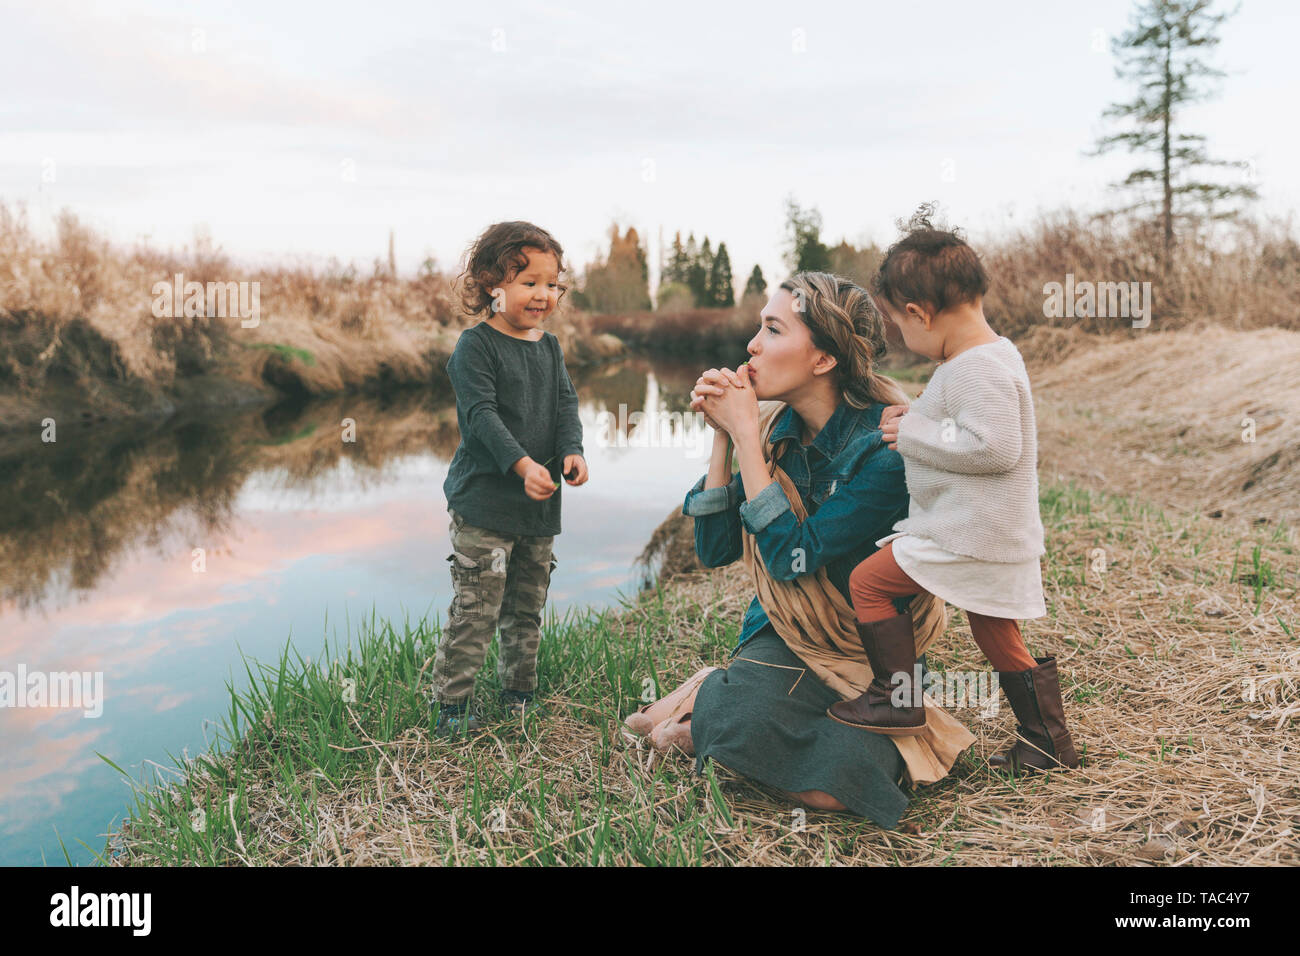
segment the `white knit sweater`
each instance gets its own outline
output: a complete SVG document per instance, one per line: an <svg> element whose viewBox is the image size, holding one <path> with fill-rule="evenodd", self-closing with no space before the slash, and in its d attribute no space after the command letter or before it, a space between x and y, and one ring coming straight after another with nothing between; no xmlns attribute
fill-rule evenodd
<svg viewBox="0 0 1300 956"><path fill-rule="evenodd" d="M895 524L895 530L926 538L955 553L993 562L1018 562L1041 557L1045 552L1038 502L1036 423L1028 376L1020 353L1009 339L1001 337L995 342L970 348L938 366L925 389L899 421L897 449L904 458L910 502L909 517Z"/></svg>

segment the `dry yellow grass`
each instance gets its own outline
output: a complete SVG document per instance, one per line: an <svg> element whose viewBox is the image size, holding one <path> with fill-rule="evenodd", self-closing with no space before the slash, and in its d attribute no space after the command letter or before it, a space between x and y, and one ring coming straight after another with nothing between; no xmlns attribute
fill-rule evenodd
<svg viewBox="0 0 1300 956"><path fill-rule="evenodd" d="M1128 319L1104 316L1048 318L1044 313L1044 285L1050 282L1065 283L1068 274L1077 281L1150 283L1153 327L1172 329L1207 320L1230 329L1300 328L1300 248L1289 222L1266 220L1181 230L1173 262L1166 273L1157 263L1161 242L1156 224L1108 216L1088 217L1068 209L1040 214L1020 227L996 235L970 237L991 275L992 285L985 299L986 313L1002 333L1017 339L1037 326L1070 327L1103 334L1129 326ZM1139 338L1142 329L1127 333Z"/></svg>
<svg viewBox="0 0 1300 956"><path fill-rule="evenodd" d="M1008 706L987 720L972 710L954 710L978 738L947 780L918 790L897 831L884 831L848 815L807 810L802 818L781 794L718 767L719 790L691 784L691 760L620 743L620 709L613 700L585 705L571 687L557 686L544 702L552 712L529 732L506 727L461 745L432 740L423 726L408 726L390 739L362 738L378 755L372 776L315 785L310 829L275 774L243 774L249 827L241 831L260 864L378 865L586 862L633 866L645 860L628 849L631 831L683 834L686 861L730 865L1296 865L1300 809L1295 722L1300 715L1300 644L1295 641L1297 570L1294 547L1264 537L1259 559L1279 576L1255 598L1249 538L1239 547L1202 517L1178 518L1076 488L1051 488L1046 496L1050 555L1046 570L1050 617L1026 625L1032 651L1059 657L1069 723L1085 763L1078 769L1010 781L986 769L984 759L1007 744L1015 724ZM669 688L705 664L722 664L722 648L701 638L712 622L738 620L751 594L740 568L679 575L665 590L662 607L652 597L611 621L610 644L652 645L662 685ZM980 669L986 666L959 615L929 658L934 668ZM120 863L137 862L127 833ZM1106 552L1105 570L1095 570L1097 547ZM569 675L565 681L598 680L597 673Z"/></svg>

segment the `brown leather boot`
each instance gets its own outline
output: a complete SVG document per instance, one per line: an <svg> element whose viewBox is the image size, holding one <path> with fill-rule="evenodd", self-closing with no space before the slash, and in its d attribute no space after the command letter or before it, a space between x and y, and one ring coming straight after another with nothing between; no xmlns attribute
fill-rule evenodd
<svg viewBox="0 0 1300 956"><path fill-rule="evenodd" d="M924 732L927 720L924 706L895 706L891 700L894 689L891 679L894 673L903 672L913 679L916 656L912 617L907 613L873 623L857 623L857 631L874 676L866 691L853 701L837 701L828 708L828 715L841 723L862 729L893 736L914 736Z"/></svg>
<svg viewBox="0 0 1300 956"><path fill-rule="evenodd" d="M1016 672L998 671L1000 685L1004 691L1018 722L1017 733L1020 739L1000 753L989 758L988 763L990 767L1018 774L1021 769L1034 770L1080 766L1065 720L1055 657L1050 657L1036 658L1037 666L1028 670Z"/></svg>

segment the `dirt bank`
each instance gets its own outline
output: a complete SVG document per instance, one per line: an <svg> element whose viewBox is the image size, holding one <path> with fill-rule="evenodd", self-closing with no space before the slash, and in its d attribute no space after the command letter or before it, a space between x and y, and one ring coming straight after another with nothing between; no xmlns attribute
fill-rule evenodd
<svg viewBox="0 0 1300 956"><path fill-rule="evenodd" d="M27 430L50 418L61 424L136 418L163 419L179 412L254 406L288 398L318 397L355 392L377 394L412 388L427 389L448 400L453 394L444 370L462 327L413 327L396 317L345 329L322 321L264 319L255 330L217 319L185 320L143 331L150 343L147 357L128 354L133 343L84 318L58 323L30 313L0 313L0 433ZM623 343L609 335L587 335L577 323L566 319L552 325L572 368L623 356Z"/></svg>
<svg viewBox="0 0 1300 956"><path fill-rule="evenodd" d="M179 411L240 407L284 399L422 388L451 395L444 368L462 329L472 322L461 311L452 279L427 263L412 277L377 262L371 275L334 263L322 269L306 266L258 267L237 263L204 237L178 251L115 246L64 211L51 238L38 237L22 215L0 203L0 430L27 429L51 417L58 423L168 417ZM621 355L622 343L590 327L590 316L564 306L546 324L561 341L573 366Z"/></svg>
<svg viewBox="0 0 1300 956"><path fill-rule="evenodd" d="M1297 525L1300 508L1300 332L1287 329L1234 330L1206 325L1170 332L1155 332L1126 340L1072 348L1060 361L1040 360L1030 365L1039 423L1039 474L1073 478L1093 489L1133 496L1178 510L1251 523Z"/></svg>

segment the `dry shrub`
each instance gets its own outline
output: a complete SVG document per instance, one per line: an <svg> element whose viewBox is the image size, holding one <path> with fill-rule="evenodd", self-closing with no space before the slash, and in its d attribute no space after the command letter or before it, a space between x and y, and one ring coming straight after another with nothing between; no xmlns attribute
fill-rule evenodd
<svg viewBox="0 0 1300 956"><path fill-rule="evenodd" d="M1167 276L1158 261L1162 240L1153 223L1109 217L1089 217L1067 210L1043 214L1022 230L975 242L992 280L984 309L999 332L1017 340L1036 327L1072 328L1091 333L1136 332L1129 319L1105 317L1049 317L1044 314L1045 283L1065 283L1068 273L1078 282L1151 282L1152 327L1177 328L1202 319L1233 328L1300 327L1300 250L1288 223L1275 221L1223 224L1182 235Z"/></svg>

